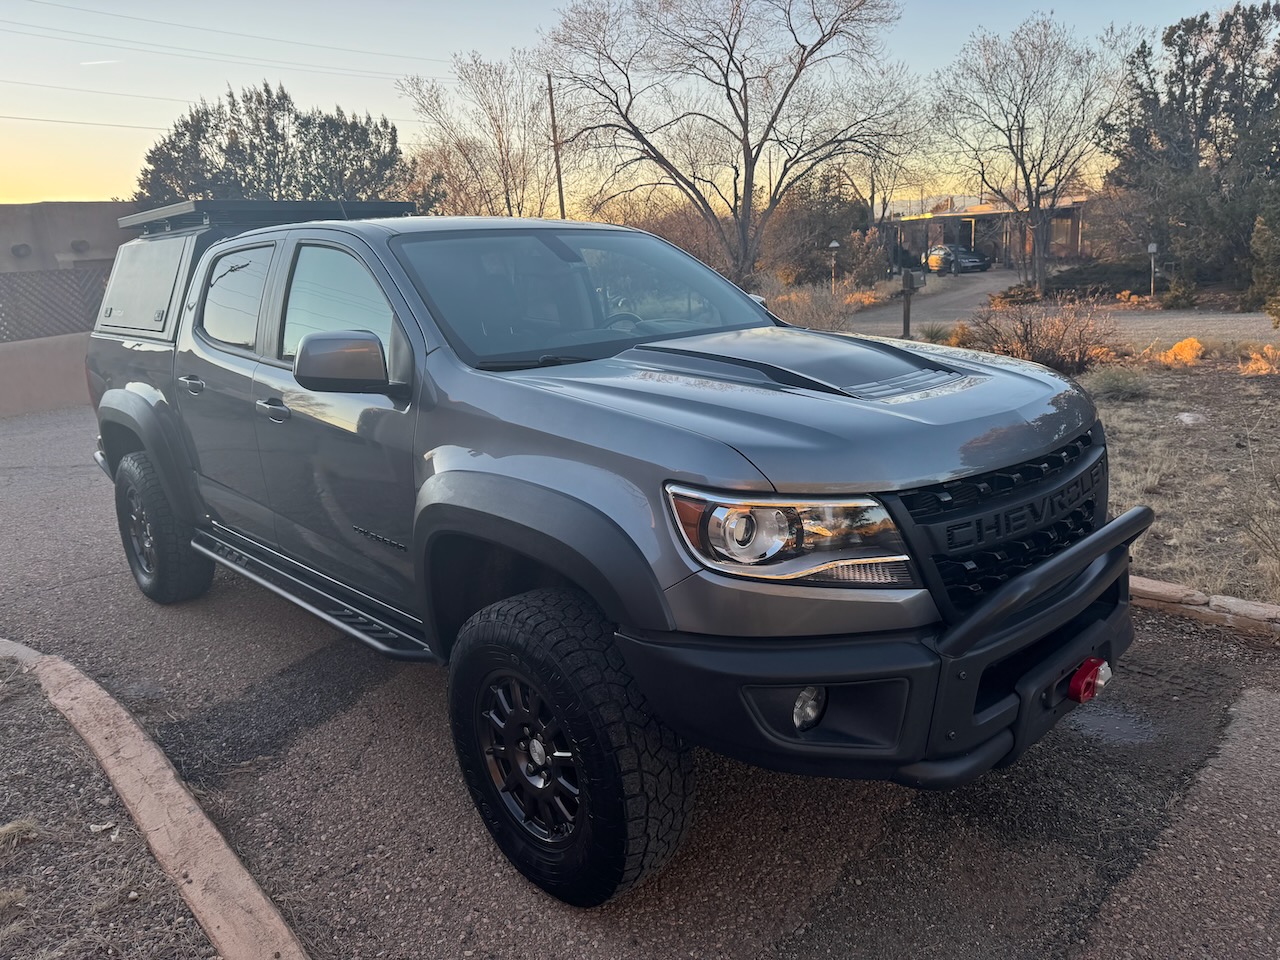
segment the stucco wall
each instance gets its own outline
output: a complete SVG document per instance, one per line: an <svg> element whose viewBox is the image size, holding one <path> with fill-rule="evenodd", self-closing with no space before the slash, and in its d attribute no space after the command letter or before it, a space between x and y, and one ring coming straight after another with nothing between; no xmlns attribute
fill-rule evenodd
<svg viewBox="0 0 1280 960"><path fill-rule="evenodd" d="M48 202L28 204L0 204L0 272L67 269L75 267L77 263L110 264L118 245L136 236L136 232L119 229L117 219L137 211L139 205L133 202L90 201L86 202Z"/></svg>
<svg viewBox="0 0 1280 960"><path fill-rule="evenodd" d="M85 370L85 359L89 336L88 332L0 344L0 418L88 404L89 400Z"/></svg>

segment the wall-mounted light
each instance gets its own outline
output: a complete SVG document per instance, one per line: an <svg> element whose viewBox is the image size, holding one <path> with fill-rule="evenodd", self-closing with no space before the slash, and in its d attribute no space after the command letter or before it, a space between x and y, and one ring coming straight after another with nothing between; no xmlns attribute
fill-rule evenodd
<svg viewBox="0 0 1280 960"><path fill-rule="evenodd" d="M22 243L11 246L11 253L16 257L20 258L25 257L31 254L32 250L29 244Z"/></svg>
<svg viewBox="0 0 1280 960"><path fill-rule="evenodd" d="M82 239L78 239L71 242L70 249L77 254L84 254L90 247L89 241Z"/></svg>

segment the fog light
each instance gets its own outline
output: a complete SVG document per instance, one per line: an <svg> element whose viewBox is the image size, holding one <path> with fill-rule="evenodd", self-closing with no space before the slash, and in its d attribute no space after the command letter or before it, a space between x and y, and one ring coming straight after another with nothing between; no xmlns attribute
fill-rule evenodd
<svg viewBox="0 0 1280 960"><path fill-rule="evenodd" d="M802 732L810 729L818 723L822 716L826 705L826 688L810 686L803 689L797 697L793 710L793 720L797 731Z"/></svg>

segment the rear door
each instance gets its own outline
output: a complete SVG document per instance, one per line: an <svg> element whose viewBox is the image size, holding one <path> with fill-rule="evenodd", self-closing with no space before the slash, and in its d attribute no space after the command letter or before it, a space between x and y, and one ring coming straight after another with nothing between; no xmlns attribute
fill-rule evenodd
<svg viewBox="0 0 1280 960"><path fill-rule="evenodd" d="M414 491L413 451L416 410L410 399L414 365L409 333L420 337L401 298L373 252L356 237L324 230L300 230L293 234L282 270L282 297L272 311L271 340L255 375L256 400L267 409L256 421L264 473L282 552L318 572L404 611L418 608L411 555ZM391 395L310 391L293 378L292 363L299 342L308 332L360 330L374 332L382 342L391 378L401 385Z"/></svg>
<svg viewBox="0 0 1280 960"><path fill-rule="evenodd" d="M196 311L191 323L183 323L174 362L174 388L198 489L216 522L266 545L275 542L274 523L268 502L255 429L254 373L258 365L260 323L279 243L257 239L218 254L195 280L187 309Z"/></svg>

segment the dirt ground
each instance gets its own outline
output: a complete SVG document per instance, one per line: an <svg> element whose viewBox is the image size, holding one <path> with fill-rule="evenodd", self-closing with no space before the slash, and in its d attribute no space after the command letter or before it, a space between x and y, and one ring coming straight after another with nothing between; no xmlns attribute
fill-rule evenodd
<svg viewBox="0 0 1280 960"><path fill-rule="evenodd" d="M1157 522L1134 547L1134 571L1140 575L1183 583L1207 592L1269 602L1280 600L1280 375L1242 376L1235 361L1218 360L1183 369L1166 369L1152 362L1132 367L1145 397L1132 400L1097 397L1110 448L1112 510L1117 513L1141 502L1153 506ZM1111 367L1081 377L1082 385L1098 394L1105 391Z"/></svg>
<svg viewBox="0 0 1280 960"><path fill-rule="evenodd" d="M0 960L97 960L101 958L187 960L217 955L172 883L160 869L92 754L57 711L49 705L35 677L23 674L14 662L0 659L0 716L4 717L0 769Z"/></svg>

